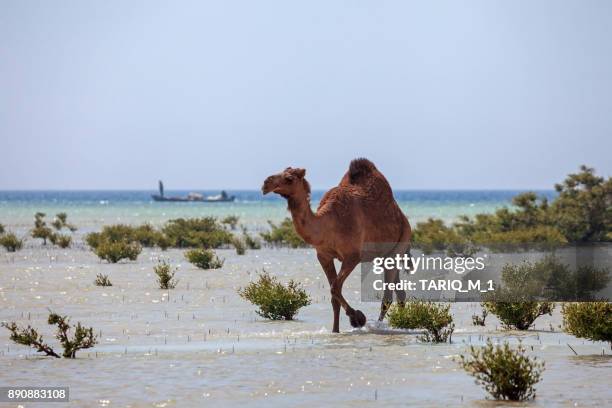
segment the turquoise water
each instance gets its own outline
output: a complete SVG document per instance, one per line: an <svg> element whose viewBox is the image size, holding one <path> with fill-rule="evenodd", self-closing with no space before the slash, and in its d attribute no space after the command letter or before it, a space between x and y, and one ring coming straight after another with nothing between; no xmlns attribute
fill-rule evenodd
<svg viewBox="0 0 612 408"><path fill-rule="evenodd" d="M232 203L188 203L154 202L150 197L156 191L0 191L0 223L19 230L31 226L34 212L41 211L47 213L49 217L60 211L67 212L71 221L79 226L80 232L96 229L101 225L120 222L129 223L139 223L148 222L156 225L161 224L169 219L180 217L223 216L234 214L240 216L240 222L250 229L258 230L266 228L268 219L277 222L288 216L285 200L273 195L263 196L260 191L227 191L238 198ZM511 205L511 198L521 191L396 191L395 196L402 209L414 224L430 217L437 217L449 222L464 214L469 215L491 212L500 207ZM312 203L315 208L325 191L314 191L312 195ZM185 195L190 191L168 191L166 195ZM550 198L554 197L554 191L540 191L539 194ZM202 191L206 195L218 194L218 191Z"/></svg>

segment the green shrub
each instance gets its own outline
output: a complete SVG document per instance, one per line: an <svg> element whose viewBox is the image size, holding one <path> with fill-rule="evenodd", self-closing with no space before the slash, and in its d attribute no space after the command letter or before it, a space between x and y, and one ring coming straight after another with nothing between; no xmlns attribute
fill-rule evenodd
<svg viewBox="0 0 612 408"><path fill-rule="evenodd" d="M278 281L276 277L272 277L264 270L259 276L258 281L249 283L245 288L238 291L240 296L259 307L258 314L263 317L274 320L293 320L299 309L310 304L311 302L309 297L305 290L301 288L300 284L292 280L285 286Z"/></svg>
<svg viewBox="0 0 612 408"><path fill-rule="evenodd" d="M52 233L50 237L49 238L51 243L60 247L61 248L66 248L70 247L72 240L71 236L57 233Z"/></svg>
<svg viewBox="0 0 612 408"><path fill-rule="evenodd" d="M569 265L561 263L558 259L553 256L548 256L543 259L533 264L532 269L529 274L517 278L524 280L534 281L538 283L535 287L534 295L544 295L549 299L565 301L577 301L592 300L595 293L605 288L611 280L609 270L605 267L600 268L589 265L578 266L575 270L570 269Z"/></svg>
<svg viewBox="0 0 612 408"><path fill-rule="evenodd" d="M430 218L425 222L419 222L413 232L413 245L421 250L426 254L430 254L435 251L446 251L449 256L456 256L471 257L478 249L467 239L459 235L453 227L447 227L442 220Z"/></svg>
<svg viewBox="0 0 612 408"><path fill-rule="evenodd" d="M167 236L171 243L171 246L181 248L218 248L222 246L231 244L233 236L213 217L199 218L185 219L181 218L171 220L163 227L162 232Z"/></svg>
<svg viewBox="0 0 612 408"><path fill-rule="evenodd" d="M163 235L161 232L157 231L154 227L149 224L144 224L136 227L132 227L131 232L131 240L138 242L144 247L150 248L156 246L160 240Z"/></svg>
<svg viewBox="0 0 612 408"><path fill-rule="evenodd" d="M246 252L246 244L241 238L237 237L235 237L232 242L233 245L236 250L237 255L244 255Z"/></svg>
<svg viewBox="0 0 612 408"><path fill-rule="evenodd" d="M109 278L108 275L102 274L97 274L94 283L97 286L108 287L113 286L112 283Z"/></svg>
<svg viewBox="0 0 612 408"><path fill-rule="evenodd" d="M596 176L592 168L581 166L579 173L569 175L563 183L555 185L558 195L550 204L546 199L539 199L535 193L531 192L520 194L513 198L514 209L505 208L499 209L493 214L477 214L474 219L462 217L461 221L455 225L460 235L477 244L510 244L530 247L535 244L535 248L560 246L565 243L599 242L612 240L612 213L609 209L609 203L612 196L612 178L606 179Z"/></svg>
<svg viewBox="0 0 612 408"><path fill-rule="evenodd" d="M214 252L210 249L193 249L186 252L185 256L189 262L202 269L213 269L222 268L224 261L219 259Z"/></svg>
<svg viewBox="0 0 612 408"><path fill-rule="evenodd" d="M106 260L111 263L116 263L124 259L135 261L142 250L141 244L134 242L119 241L113 242L104 240L98 244L94 251L99 258L103 260Z"/></svg>
<svg viewBox="0 0 612 408"><path fill-rule="evenodd" d="M88 234L85 239L89 246L94 249L104 242L137 242L135 228L124 224L116 224L112 225L104 226L101 232L96 233L96 232Z"/></svg>
<svg viewBox="0 0 612 408"><path fill-rule="evenodd" d="M87 234L85 237L85 241L89 247L93 250L95 250L103 240L102 234L98 232L94 232Z"/></svg>
<svg viewBox="0 0 612 408"><path fill-rule="evenodd" d="M168 248L172 246L172 243L170 238L169 238L164 234L160 232L157 238L157 245L162 251L166 251Z"/></svg>
<svg viewBox="0 0 612 408"><path fill-rule="evenodd" d="M551 314L555 303L536 300L541 298L544 290L548 285L553 269L559 266L553 258L546 258L535 263L525 262L518 265L508 264L503 267L501 276L502 284L492 292L488 292L483 298L482 307L489 312L497 316L505 328L514 328L520 330L528 330L536 319L545 314Z"/></svg>
<svg viewBox="0 0 612 408"><path fill-rule="evenodd" d="M291 219L286 217L279 226L270 221L268 221L271 228L271 231L259 234L268 243L277 246L289 246L293 248L303 247L307 247L308 245L297 233Z"/></svg>
<svg viewBox="0 0 612 408"><path fill-rule="evenodd" d="M574 303L567 303L562 306L563 322L563 327L565 331L577 337L584 338L595 341L605 341L609 343L612 349L612 303L601 301L596 302Z"/></svg>
<svg viewBox="0 0 612 408"><path fill-rule="evenodd" d="M51 312L48 318L48 324L58 326L57 330L56 337L60 342L64 350L62 356L66 358L75 358L77 350L91 348L98 342L93 332L93 327L85 328L78 322L71 337L69 333L71 329L68 317L59 315ZM29 346L34 348L38 351L57 358L61 357L50 346L43 342L43 338L35 329L30 326L26 328L21 328L14 322L2 323L2 326L6 328L11 332L10 339L18 344Z"/></svg>
<svg viewBox="0 0 612 408"><path fill-rule="evenodd" d="M578 174L571 174L560 184L554 185L558 195L550 207L552 223L557 226L570 242L589 242L610 241L612 234L612 212L610 208L610 202L612 195L612 178L605 179L595 175L594 169L582 165Z"/></svg>
<svg viewBox="0 0 612 408"><path fill-rule="evenodd" d="M476 241L482 244L487 244L487 247L494 250L500 250L506 252L522 249L541 250L548 250L553 249L567 243L566 239L563 235L557 228L550 226L537 226L532 228L498 232L493 232L485 236L475 237Z"/></svg>
<svg viewBox="0 0 612 408"><path fill-rule="evenodd" d="M449 312L450 308L450 304L445 305L427 301L415 300L400 304L396 304L391 307L388 313L389 324L394 328L411 329L424 329L427 331L418 338L423 341L436 343L450 341L454 328L453 318Z"/></svg>
<svg viewBox="0 0 612 408"><path fill-rule="evenodd" d="M75 358L78 350L90 348L94 346L97 342L96 336L93 333L93 327L86 328L82 326L80 322L77 323L72 338L70 337L69 332L71 328L68 317L59 315L54 313L51 313L48 318L48 324L54 324L58 326L58 329L56 337L61 343L64 350L63 353L63 357L68 358Z"/></svg>
<svg viewBox="0 0 612 408"><path fill-rule="evenodd" d="M470 357L461 355L461 367L476 379L476 383L483 386L492 397L499 400L521 401L535 398L535 390L534 385L540 381L544 367L544 363L526 355L525 350L521 343L516 349L511 349L507 341L501 346L494 346L489 338L485 347L470 347Z"/></svg>
<svg viewBox="0 0 612 408"><path fill-rule="evenodd" d="M104 226L101 232L95 232L86 235L85 240L92 249L96 249L101 242L128 242L137 243L144 247L151 247L158 246L163 250L167 249L171 244L170 240L160 231L157 230L149 224L145 224L138 226L131 226L123 224L116 224L114 225Z"/></svg>
<svg viewBox="0 0 612 408"><path fill-rule="evenodd" d="M159 231L149 224L145 224L138 226L131 226L123 224L112 225L103 227L102 231L88 234L85 238L88 245L94 249L103 241L114 242L136 242L145 247L159 246L163 251L170 247L189 248L217 248L221 246L231 244L233 238L231 233L225 230L221 224L213 217L206 218L180 219L171 220Z"/></svg>
<svg viewBox="0 0 612 408"><path fill-rule="evenodd" d="M231 215L226 217L220 222L223 224L229 225L232 230L235 230L239 220L239 217L235 215Z"/></svg>
<svg viewBox="0 0 612 408"><path fill-rule="evenodd" d="M3 235L5 233L5 229L4 225L0 223L0 235Z"/></svg>
<svg viewBox="0 0 612 408"><path fill-rule="evenodd" d="M18 238L14 233L11 232L0 235L0 245L4 247L8 252L15 252L23 247L23 240Z"/></svg>
<svg viewBox="0 0 612 408"><path fill-rule="evenodd" d="M469 256L480 246L503 252L530 249L538 250L555 248L568 243L576 243L612 241L612 212L609 205L612 194L612 178L605 179L595 175L594 170L582 165L579 173L569 175L564 182L555 186L558 195L550 204L546 198L540 198L533 192L521 193L512 199L513 208L500 208L492 214L478 214L472 218L465 216L451 226L446 226L441 220L431 219L424 223L419 223L413 232L413 245L422 249L426 254L436 250L446 250L449 255L458 254Z"/></svg>
<svg viewBox="0 0 612 408"><path fill-rule="evenodd" d="M481 303L485 309L498 317L498 318L506 328L514 328L520 330L528 330L537 318L546 314L552 315L552 311L554 308L554 303L550 302L525 301L519 302L506 302L489 301Z"/></svg>
<svg viewBox="0 0 612 408"><path fill-rule="evenodd" d="M31 231L31 236L34 238L39 238L43 240L43 244L46 245L48 239L52 236L53 232L46 224L46 221L44 220L45 214L38 211L35 215L35 223L34 221L35 226Z"/></svg>
<svg viewBox="0 0 612 408"><path fill-rule="evenodd" d="M496 293L485 295L485 300L506 301L504 302L530 301L538 299L564 301L591 300L595 293L605 288L611 280L609 270L604 267L600 268L588 265L580 266L574 270L570 269L569 265L561 263L554 255L549 255L533 263L525 261L518 265L506 264L502 270L502 285L496 288Z"/></svg>
<svg viewBox="0 0 612 408"><path fill-rule="evenodd" d="M174 277L176 273L176 268L173 269L169 262L165 260L160 260L158 264L154 267L154 271L158 278L158 284L160 289L174 289L178 283L178 282Z"/></svg>

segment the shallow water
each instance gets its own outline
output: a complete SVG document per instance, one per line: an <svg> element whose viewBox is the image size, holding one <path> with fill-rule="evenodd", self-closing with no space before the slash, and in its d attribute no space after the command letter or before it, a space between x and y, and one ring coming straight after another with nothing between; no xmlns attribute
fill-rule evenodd
<svg viewBox="0 0 612 408"><path fill-rule="evenodd" d="M524 333L501 331L495 318L488 316L486 328L471 326L471 314L479 312L479 304L465 303L451 305L457 328L450 344L434 345L418 343L417 333L397 331L375 323L379 304L359 302L359 273L354 273L345 284L344 295L353 307L363 310L370 321L364 329L353 330L343 314L340 334L331 334L331 310L328 285L312 250L264 249L239 256L229 250L217 251L227 261L222 269L210 271L197 270L184 260L181 251L144 250L137 262L112 265L100 262L86 249L45 249L40 246L32 246L15 254L0 253L0 320L38 327L49 343L55 343L52 328L45 323L49 308L95 328L101 343L92 349L80 351L75 361L40 357L30 349L10 343L7 330L0 330L0 385L70 386L71 406L143 406L166 407L202 406L212 404L261 406L273 404L299 406L359 406L383 403L390 406L509 406L484 399L487 394L459 368L455 358L471 344L483 344L487 336L516 343L520 338L531 353L545 361L546 367L535 401L511 406L549 407L602 406L612 405L610 349L606 344L584 341L559 332L560 314L538 318L535 329ZM237 296L236 290L250 281L262 267L283 280L299 280L311 295L314 302L300 312L295 322L272 322L261 319L254 313L254 307ZM179 265L179 287L170 291L157 290L152 267L161 254ZM115 286L107 288L93 286L96 273L107 273ZM580 355L575 356L568 344Z"/></svg>

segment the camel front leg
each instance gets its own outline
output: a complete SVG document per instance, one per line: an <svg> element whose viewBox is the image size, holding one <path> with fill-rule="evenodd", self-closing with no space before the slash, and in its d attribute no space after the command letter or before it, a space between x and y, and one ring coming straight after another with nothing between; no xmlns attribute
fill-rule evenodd
<svg viewBox="0 0 612 408"><path fill-rule="evenodd" d="M351 307L342 295L342 287L344 282L353 270L360 262L360 256L356 255L355 256L347 257L343 260L341 268L337 278L331 286L331 293L332 297L338 300L349 318L352 327L361 327L365 325L366 321L366 317L360 310L356 310Z"/></svg>
<svg viewBox="0 0 612 408"><path fill-rule="evenodd" d="M337 278L337 274L335 266L333 261L333 257L326 256L318 253L317 257L325 273L331 288L334 282ZM340 308L341 306L339 300L332 296L331 300L333 311L333 326L332 333L339 333L339 320Z"/></svg>

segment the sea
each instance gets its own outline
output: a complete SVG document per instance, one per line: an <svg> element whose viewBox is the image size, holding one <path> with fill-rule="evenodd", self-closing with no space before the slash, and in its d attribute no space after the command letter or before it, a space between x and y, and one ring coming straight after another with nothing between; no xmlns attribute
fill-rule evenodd
<svg viewBox="0 0 612 408"><path fill-rule="evenodd" d="M67 212L70 221L78 226L80 231L85 233L98 228L102 225L118 223L138 224L147 222L158 226L170 219L211 216L222 218L228 215L236 215L240 217L239 223L251 230L259 231L268 228L268 221L279 222L289 215L285 200L275 195L264 195L258 190L227 190L228 194L236 197L235 202L215 203L193 202L154 202L151 197L156 191L139 190L101 191L0 191L0 223L18 230L30 228L35 212L44 212L49 219L59 212ZM500 208L512 206L512 198L523 191L511 190L399 190L394 192L396 200L413 225L429 218L439 218L447 222L452 222L462 215L474 216L479 213L491 213ZM325 191L313 191L311 199L313 210L316 208ZM555 192L551 190L535 191L540 196L550 199L554 198ZM185 196L191 191L171 190L166 192L167 196ZM200 191L205 196L218 194L219 191Z"/></svg>

